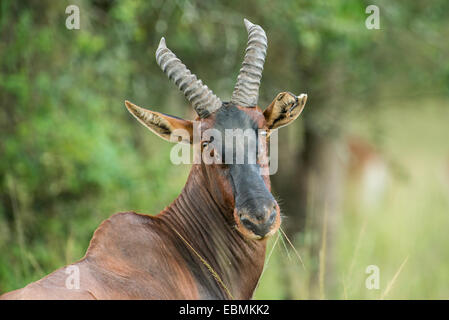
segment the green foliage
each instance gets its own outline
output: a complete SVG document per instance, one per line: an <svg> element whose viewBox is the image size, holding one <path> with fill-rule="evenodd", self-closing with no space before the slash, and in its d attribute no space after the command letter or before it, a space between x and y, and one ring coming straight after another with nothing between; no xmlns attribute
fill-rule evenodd
<svg viewBox="0 0 449 320"><path fill-rule="evenodd" d="M333 253L327 252L326 259L335 259L335 269L333 273L333 284L324 287L324 297L328 299L380 299L402 263L407 260L385 299L446 299L448 295L449 237L447 233L449 205L449 150L446 140L441 138L449 136L449 128L446 124L449 117L449 100L422 99L409 101L401 100L387 101L384 109L360 113L351 117L349 132L360 134L369 141L376 141L376 133L369 129L367 118L382 130L386 140L382 147L385 158L400 159L402 169L407 175L392 170L386 193L374 206L367 206L361 199L362 182L352 176L345 184L345 194L341 217L339 217ZM320 268L315 258L309 255L313 235L310 229L298 237L296 247L305 264L305 271L290 247L277 243L256 294L256 299L284 299L286 292L290 292L290 299L309 299L313 290L310 286L313 270ZM366 268L371 265L379 266L380 273L380 289L368 290L365 285L367 277Z"/></svg>

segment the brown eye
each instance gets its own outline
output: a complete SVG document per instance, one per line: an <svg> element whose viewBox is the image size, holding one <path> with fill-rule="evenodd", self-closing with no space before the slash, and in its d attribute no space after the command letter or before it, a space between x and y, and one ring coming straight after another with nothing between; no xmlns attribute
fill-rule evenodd
<svg viewBox="0 0 449 320"><path fill-rule="evenodd" d="M209 141L203 141L202 144L202 148L206 148L210 143L214 141L214 137L212 136L211 136Z"/></svg>

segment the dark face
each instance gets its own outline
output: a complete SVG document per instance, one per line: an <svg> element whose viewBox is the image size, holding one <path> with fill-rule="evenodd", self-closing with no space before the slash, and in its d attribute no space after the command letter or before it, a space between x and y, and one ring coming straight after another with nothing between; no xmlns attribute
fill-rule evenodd
<svg viewBox="0 0 449 320"><path fill-rule="evenodd" d="M234 218L237 230L250 239L262 239L272 235L277 231L280 225L280 209L270 191L270 182L268 173L267 150L267 134L268 130L265 118L260 108L242 108L226 103L222 108L208 118L201 120L201 128L202 136L201 143L202 153L206 155L211 159L215 159L215 163L207 162L202 164L211 182L210 188L215 197L228 203L234 207Z"/></svg>
<svg viewBox="0 0 449 320"><path fill-rule="evenodd" d="M262 239L275 233L280 225L279 207L271 194L268 172L262 174L261 169L268 171L266 137L258 138L260 132L273 130L289 124L299 116L307 99L307 95L296 96L288 92L280 92L270 105L262 112L260 108L256 107L259 94L259 87L268 44L266 34L262 27L243 19L248 33L248 43L245 55L230 102L225 104L185 66L166 45L165 39L161 38L156 54L156 60L163 71L181 90L194 108L200 121L201 147L209 156L205 157L210 160L211 156L220 159L223 163L216 161L201 162L208 179L208 186L218 203L226 203L234 208L234 218L237 230L250 239ZM198 148L198 144L193 133L197 131L194 122L141 108L127 101L126 106L133 116L150 130L166 140L172 141L171 136L176 130L180 129L189 134L180 136L182 142L192 144ZM240 129L246 133L252 131L247 138L237 138L235 142L233 137L228 137L225 130ZM215 139L214 134L207 136L202 135L213 128L220 139Z"/></svg>
<svg viewBox="0 0 449 320"><path fill-rule="evenodd" d="M234 209L233 215L236 229L249 239L263 239L274 234L280 226L280 210L270 191L270 183L268 171L267 137L270 131L277 129L288 124L297 119L303 109L308 96L304 94L297 96L287 92L281 92L263 112L259 107L242 107L227 103L222 104L219 109L203 118L198 117L196 122L175 117L141 108L127 101L126 105L129 111L143 124L154 133L169 141L174 141L171 136L179 129L186 133L186 138L180 140L194 145L194 149L200 147L202 156L201 167L207 178L207 187L218 203ZM201 136L201 141L195 141L197 136ZM200 132L196 132L198 121ZM238 133L234 129L241 130ZM176 138L180 137L175 133Z"/></svg>

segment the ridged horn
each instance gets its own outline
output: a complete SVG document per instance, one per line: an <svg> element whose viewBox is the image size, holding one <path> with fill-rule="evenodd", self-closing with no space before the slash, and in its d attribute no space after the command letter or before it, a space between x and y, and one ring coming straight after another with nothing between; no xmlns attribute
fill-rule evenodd
<svg viewBox="0 0 449 320"><path fill-rule="evenodd" d="M259 89L267 48L267 38L263 29L258 25L253 24L245 18L244 21L248 34L248 41L245 55L232 96L231 101L234 104L246 107L253 107L257 105L258 99Z"/></svg>
<svg viewBox="0 0 449 320"><path fill-rule="evenodd" d="M174 82L178 88L182 91L197 113L201 118L205 118L210 114L214 112L222 106L221 100L205 85L193 74L186 67L175 55L171 50L167 48L164 38L161 38L156 54L156 61L168 78Z"/></svg>

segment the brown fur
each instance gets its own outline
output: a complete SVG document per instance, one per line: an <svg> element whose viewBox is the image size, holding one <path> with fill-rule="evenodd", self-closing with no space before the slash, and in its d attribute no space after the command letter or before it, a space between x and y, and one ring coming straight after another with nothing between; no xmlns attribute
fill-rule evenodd
<svg viewBox="0 0 449 320"><path fill-rule="evenodd" d="M95 232L85 256L73 265L80 268L80 289L70 289L65 286L69 275L64 267L25 287L2 295L0 299L229 299L228 290L235 299L248 299L252 297L263 268L266 248L266 237L260 240L253 240L251 233L239 224L239 220L235 215L235 202L232 187L224 175L225 168L218 164L207 165L203 164L193 165L187 182L183 190L176 200L155 217L132 212L118 213L102 223ZM273 120L280 114L279 110L290 105L282 98L276 99L264 113L258 108L239 108L250 116L260 128L268 130L272 128L266 119ZM156 122L161 123L170 130L175 127L190 129L189 121L168 116L160 113L151 112L148 116L137 118L158 135L163 136L158 128L153 128ZM202 130L213 127L214 123L214 114L202 121ZM300 100L300 108L289 117L289 122L297 118L306 101ZM280 224L279 208L277 208L277 218L268 236L277 230ZM224 284L219 283L201 259L206 261ZM262 176L266 187L270 190L270 176ZM128 102L127 107L138 113L143 111ZM284 119L282 125L287 123Z"/></svg>
<svg viewBox="0 0 449 320"><path fill-rule="evenodd" d="M265 251L265 240L253 241L245 239L234 227L233 208L224 202L217 203L205 186L208 182L204 178L202 165L195 165L181 194L174 202L158 215L153 217L132 212L118 213L102 223L95 232L84 258L73 265L80 267L80 290L66 289L65 283L68 276L63 267L46 277L23 288L3 295L1 299L202 299L224 299L228 298L223 288L219 285L210 272L193 252L172 230L178 231L212 267L218 274L232 294L234 298L241 299L251 298L263 267Z"/></svg>

